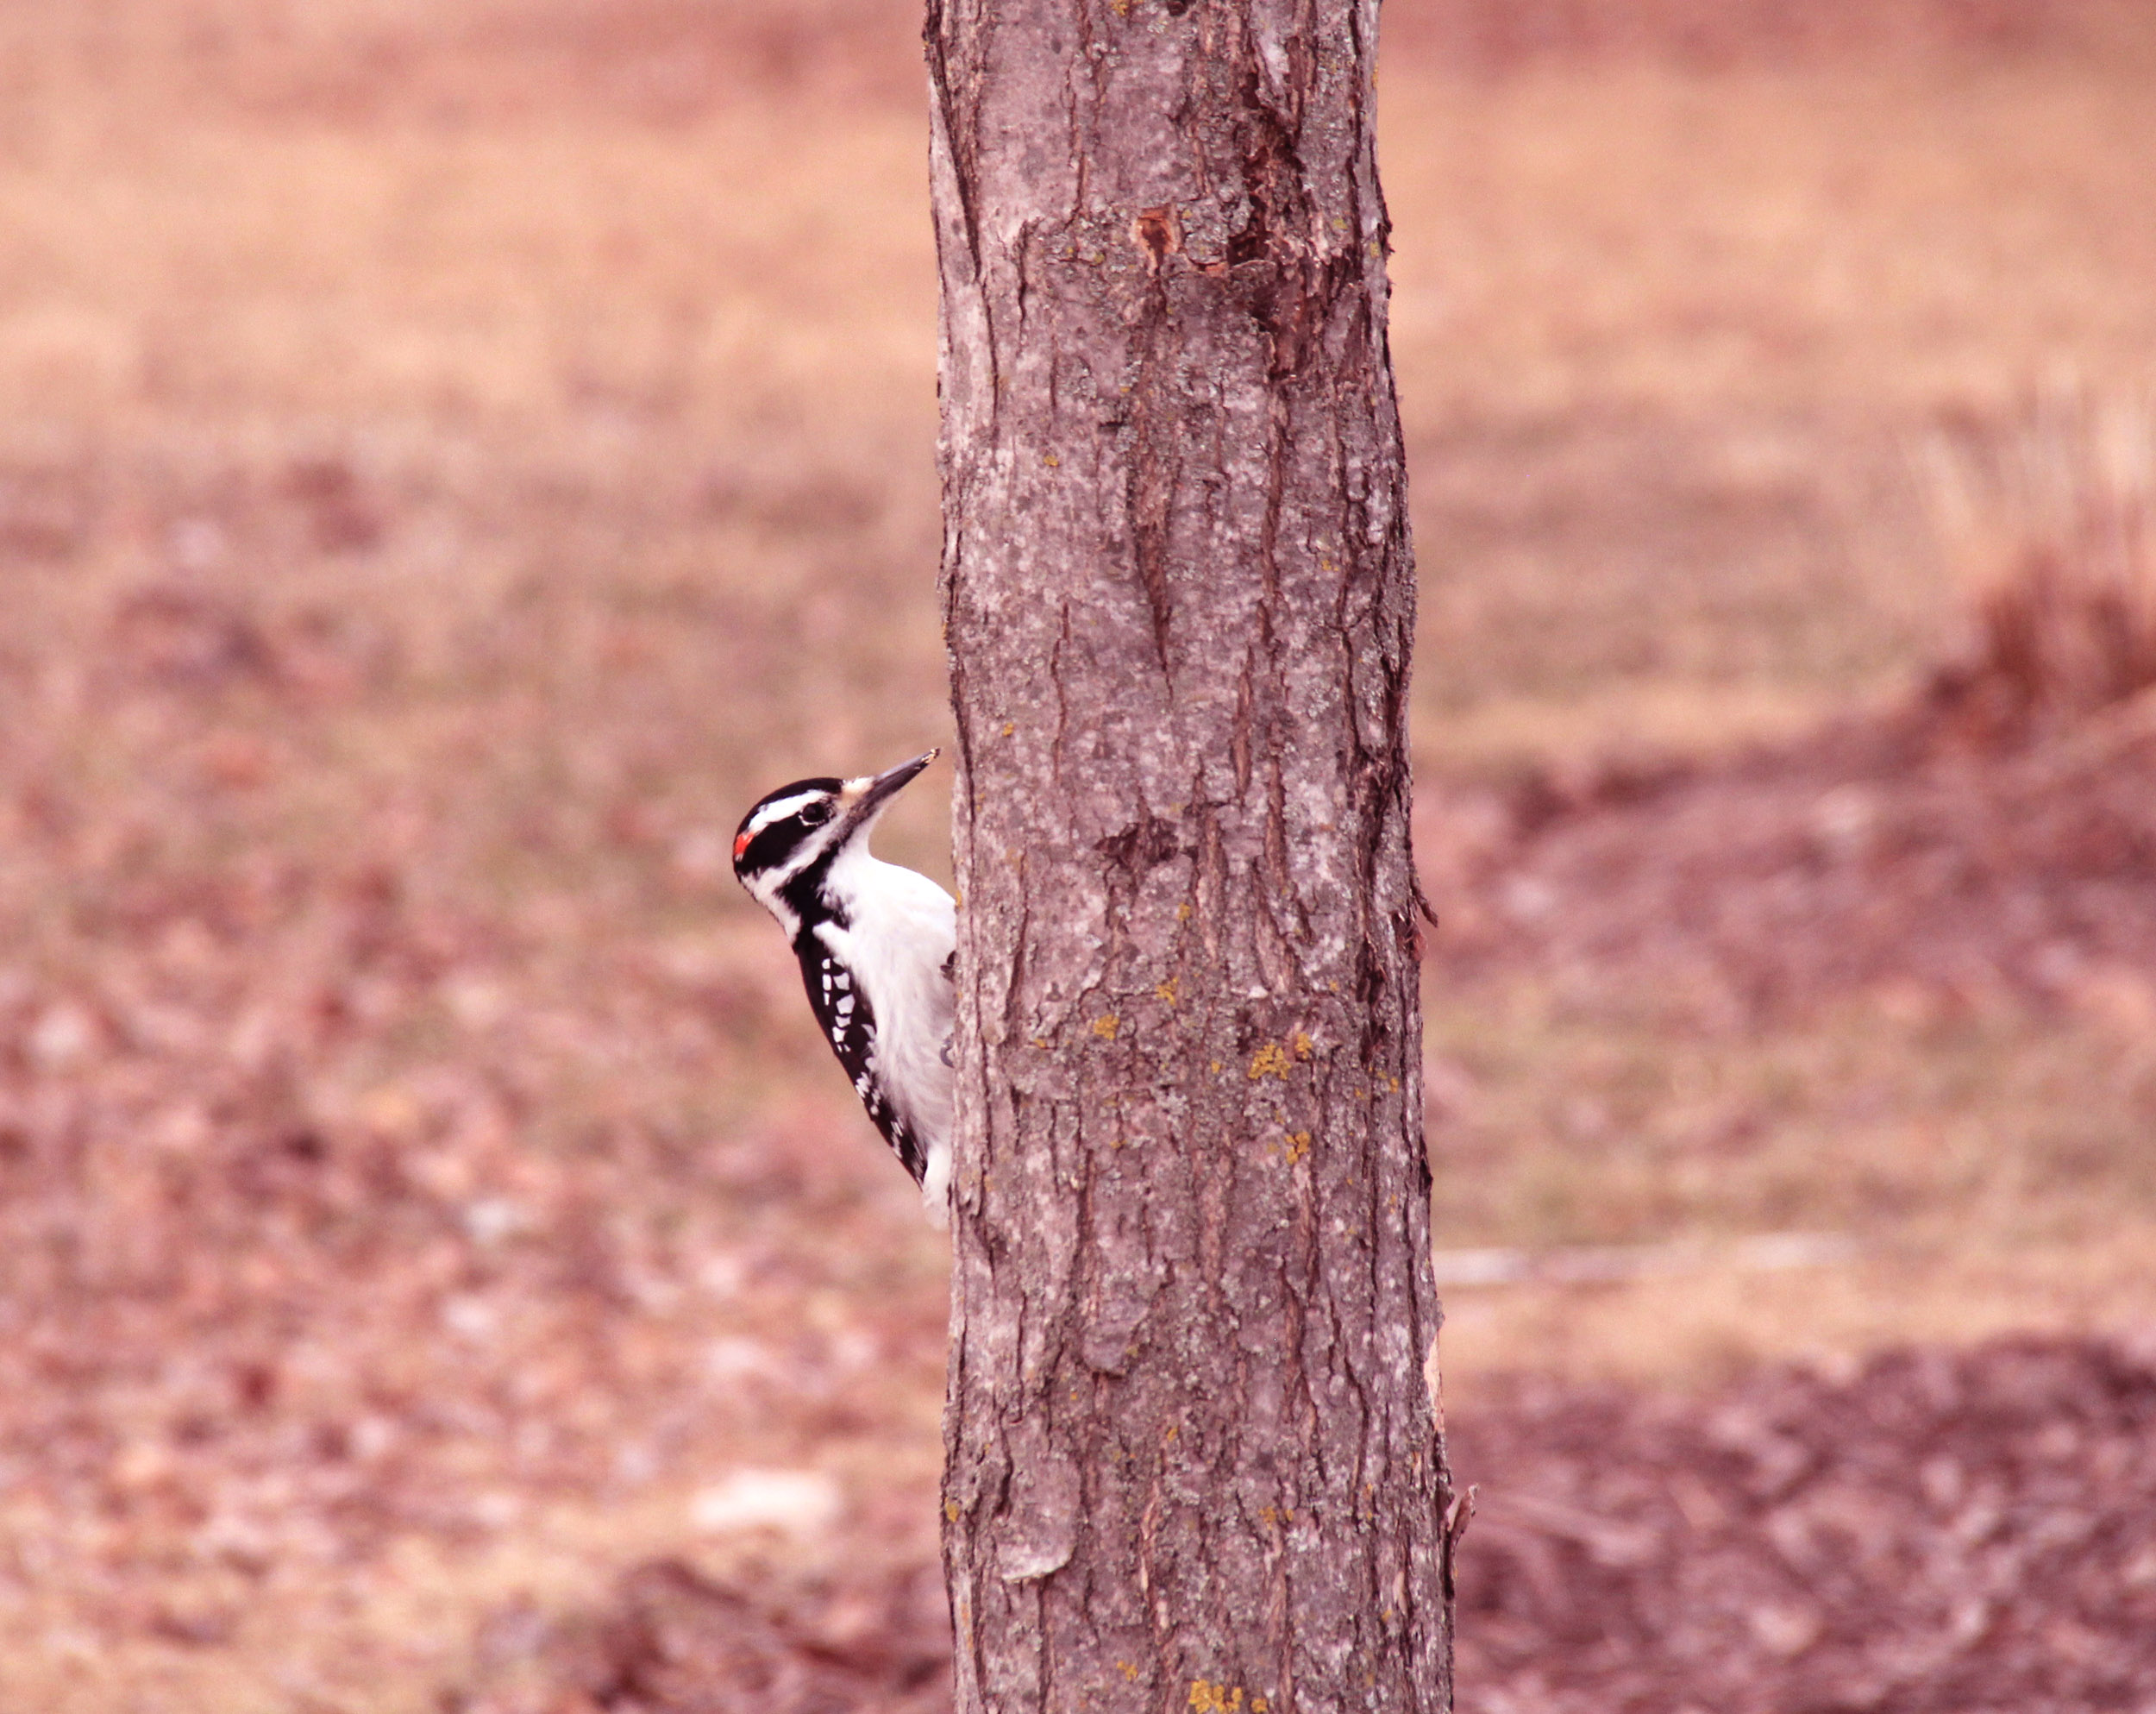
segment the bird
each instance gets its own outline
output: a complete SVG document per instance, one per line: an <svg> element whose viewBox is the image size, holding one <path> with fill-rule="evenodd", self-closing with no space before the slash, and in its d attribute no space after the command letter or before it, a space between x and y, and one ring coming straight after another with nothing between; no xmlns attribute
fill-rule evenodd
<svg viewBox="0 0 2156 1714"><path fill-rule="evenodd" d="M738 882L780 924L798 959L812 1009L869 1117L921 1190L928 1218L939 1227L947 1221L952 1124L956 908L954 899L931 878L871 855L870 834L882 812L941 752L933 749L876 775L800 779L766 794L744 816L734 838L733 867Z"/></svg>

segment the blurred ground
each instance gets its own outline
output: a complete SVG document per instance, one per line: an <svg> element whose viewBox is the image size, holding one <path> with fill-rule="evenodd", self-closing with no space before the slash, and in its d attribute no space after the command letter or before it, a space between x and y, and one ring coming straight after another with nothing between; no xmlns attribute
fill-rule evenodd
<svg viewBox="0 0 2156 1714"><path fill-rule="evenodd" d="M2148 1550L2156 1378L2149 1352L2024 1340L1963 1353L1889 1353L1835 1378L1770 1371L1699 1407L1531 1384L1457 1429L1455 1458L1489 1482L1479 1547L1461 1576L1460 1707L1475 1714L1515 1710L1713 1709L1735 1714L1806 1709L1928 1711L2145 1708L2156 1695L2156 1556Z"/></svg>
<svg viewBox="0 0 2156 1714"><path fill-rule="evenodd" d="M559 1670L589 1673L636 1613L816 1663L803 1696L909 1682L912 1613L939 1447L943 1257L804 1023L786 952L727 881L725 841L742 806L777 779L902 755L938 738L932 304L912 8L893 3L116 0L0 14L0 1707L409 1711L516 1665L637 1566L661 1560ZM1431 885L1447 905L1429 994L1439 1241L1449 1247L1694 1245L1692 1268L1453 1289L1445 1359L1463 1439L1522 1409L1511 1374L1741 1389L1759 1363L2034 1328L2082 1335L2156 1320L2146 722L2133 712L1997 760L1924 743L1897 725L1965 624L1908 452L1943 419L1984 437L2049 379L2145 386L2156 341L2156 78L2140 9L1911 1L1808 9L1393 0L1384 103L1401 367L1427 593L1416 721ZM1843 1259L1768 1274L1736 1267L1727 1240L1794 1229L1840 1234ZM923 796L889 823L887 854L937 868L943 807ZM703 1586L799 1592L713 1630ZM1564 1626L1564 1588L1520 1622Z"/></svg>
<svg viewBox="0 0 2156 1714"><path fill-rule="evenodd" d="M1888 1352L1834 1377L1777 1368L1696 1403L1523 1380L1452 1423L1452 1458L1479 1497L1461 1555L1458 1705L1465 1714L1708 1709L1739 1714L1876 1710L1890 1714L1966 1714L1966 1710L2140 1710L2155 1698L2156 1353L2090 1343L2021 1339L1966 1351ZM738 1590L662 1561L625 1578L602 1608L534 1623L500 1622L481 1650L476 1686L452 1705L472 1714L583 1714L597 1709L821 1711L948 1708L948 1636L935 1566L788 1592L775 1614Z"/></svg>

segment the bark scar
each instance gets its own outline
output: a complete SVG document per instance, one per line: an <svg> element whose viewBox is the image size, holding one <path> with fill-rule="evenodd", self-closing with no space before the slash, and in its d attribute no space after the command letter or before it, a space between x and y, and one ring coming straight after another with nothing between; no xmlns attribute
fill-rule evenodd
<svg viewBox="0 0 2156 1714"><path fill-rule="evenodd" d="M1165 257L1181 251L1182 245L1180 217L1175 204L1169 204L1142 210L1131 223L1131 236L1146 253L1148 274L1157 277Z"/></svg>
<svg viewBox="0 0 2156 1714"><path fill-rule="evenodd" d="M1464 1491L1453 1495L1444 1514L1442 1545L1442 1582L1444 1597L1449 1603L1455 1596L1455 1562L1457 1548L1476 1513L1478 1485L1470 1485Z"/></svg>

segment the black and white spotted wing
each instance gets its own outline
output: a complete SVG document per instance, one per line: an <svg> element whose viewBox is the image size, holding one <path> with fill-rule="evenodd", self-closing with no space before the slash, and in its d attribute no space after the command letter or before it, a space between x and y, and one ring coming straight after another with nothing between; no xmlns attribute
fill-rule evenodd
<svg viewBox="0 0 2156 1714"><path fill-rule="evenodd" d="M804 936L796 948L812 1008L869 1117L918 1185L923 1180L927 1166L925 1150L906 1120L886 1098L874 1069L874 1022L869 1003L849 974L813 937Z"/></svg>

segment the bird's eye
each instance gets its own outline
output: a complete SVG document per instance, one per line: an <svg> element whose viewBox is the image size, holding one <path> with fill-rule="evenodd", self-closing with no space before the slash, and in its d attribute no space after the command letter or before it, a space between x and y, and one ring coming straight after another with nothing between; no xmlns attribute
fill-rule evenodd
<svg viewBox="0 0 2156 1714"><path fill-rule="evenodd" d="M832 809L829 801L815 801L804 806L798 813L798 819L805 826L813 827L824 825L830 819Z"/></svg>

